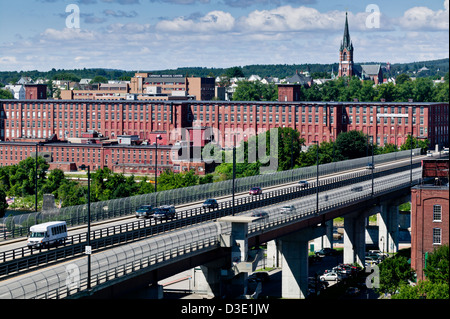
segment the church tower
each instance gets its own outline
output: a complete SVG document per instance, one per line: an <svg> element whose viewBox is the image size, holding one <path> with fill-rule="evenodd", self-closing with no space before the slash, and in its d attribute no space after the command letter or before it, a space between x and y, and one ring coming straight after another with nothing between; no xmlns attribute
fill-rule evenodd
<svg viewBox="0 0 450 319"><path fill-rule="evenodd" d="M341 43L338 77L346 76L350 77L354 75L353 66L353 46L351 41L349 32L348 23L347 12L346 15L345 26L343 40Z"/></svg>

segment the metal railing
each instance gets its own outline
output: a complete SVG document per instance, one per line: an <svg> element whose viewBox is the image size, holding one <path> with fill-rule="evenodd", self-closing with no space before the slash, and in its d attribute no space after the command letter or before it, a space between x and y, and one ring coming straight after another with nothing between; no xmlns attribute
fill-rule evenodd
<svg viewBox="0 0 450 319"><path fill-rule="evenodd" d="M121 246L98 253L93 255L92 268L91 286L95 287L110 283L123 277L139 271L144 272L160 267L189 256L217 248L219 235L231 231L229 223L218 228L217 223L202 223L197 226L171 232L143 241L139 241L126 246ZM69 265L59 265L28 277L24 275L20 279L8 281L9 282L0 286L0 298L22 298L26 299L39 298L55 299L75 297L87 288L87 278L80 276L85 274L86 262L79 258ZM349 184L341 189L327 191L328 201L322 201L318 212L316 211L314 195L294 203L297 209L296 214L283 214L277 206L268 208L270 219L257 222L249 227L249 236L254 236L260 231L265 231L285 226L318 213L355 203L372 197L371 182L365 181L361 184L362 190L357 192L348 192ZM390 175L379 177L374 184L374 194L381 196L385 193L411 186L409 171L404 171ZM420 181L420 168L413 170L413 185ZM77 270L73 279L68 274L68 268Z"/></svg>
<svg viewBox="0 0 450 319"><path fill-rule="evenodd" d="M233 201L219 202L219 208L207 211L200 207L185 210L177 213L177 219L173 221L162 222L153 219L141 220L103 228L91 231L90 239L93 251L108 248L163 233L168 231L193 225L214 219L229 215L233 212ZM46 250L31 250L26 247L5 251L0 254L0 276L8 276L29 268L83 254L87 239L87 232L68 237L63 247ZM238 213L290 200L297 199L316 193L316 185L313 181L309 188L301 188L297 186L292 186L267 192L256 196L249 196L236 199L234 210ZM328 178L319 182L319 193L332 189L372 179L372 175L366 171L360 171L335 177ZM374 178L392 174L405 170L405 165L387 170L381 170L374 173Z"/></svg>

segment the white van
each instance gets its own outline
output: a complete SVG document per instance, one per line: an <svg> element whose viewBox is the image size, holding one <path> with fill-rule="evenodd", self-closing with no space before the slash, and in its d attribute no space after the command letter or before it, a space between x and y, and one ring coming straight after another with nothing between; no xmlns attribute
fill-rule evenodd
<svg viewBox="0 0 450 319"><path fill-rule="evenodd" d="M67 229L66 222L57 221L55 222L49 222L32 226L30 228L30 232L29 237L27 241L27 245L30 249L35 248L47 248L53 245L59 245L65 242L67 235Z"/></svg>

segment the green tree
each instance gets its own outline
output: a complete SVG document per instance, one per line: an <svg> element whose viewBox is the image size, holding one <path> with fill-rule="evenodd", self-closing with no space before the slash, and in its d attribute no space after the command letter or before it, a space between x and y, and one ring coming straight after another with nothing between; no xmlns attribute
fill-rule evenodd
<svg viewBox="0 0 450 319"><path fill-rule="evenodd" d="M8 207L8 205L6 201L6 194L4 190L0 187L0 218L4 217L6 210Z"/></svg>
<svg viewBox="0 0 450 319"><path fill-rule="evenodd" d="M413 95L414 101L419 102L432 102L433 100L432 94L434 85L432 80L428 78L417 78L414 82Z"/></svg>
<svg viewBox="0 0 450 319"><path fill-rule="evenodd" d="M402 73L397 76L396 77L395 82L396 80L396 85L401 85L406 82L411 82L411 80L409 76L410 75L404 74L406 73Z"/></svg>
<svg viewBox="0 0 450 319"><path fill-rule="evenodd" d="M395 101L398 102L406 102L410 99L414 99L414 84L410 79L409 81L405 81L401 83L397 83L395 87Z"/></svg>
<svg viewBox="0 0 450 319"><path fill-rule="evenodd" d="M417 285L413 286L405 284L400 286L398 294L393 295L392 299L449 299L449 245L443 245L428 255L426 268L424 269L424 273L427 279L418 281Z"/></svg>
<svg viewBox="0 0 450 319"><path fill-rule="evenodd" d="M90 83L92 84L97 83L108 83L108 79L104 76L103 76L97 75L99 76L96 76L92 79Z"/></svg>
<svg viewBox="0 0 450 319"><path fill-rule="evenodd" d="M43 186L41 190L41 193L45 194L49 194L49 193L53 194L57 196L57 190L66 179L63 171L59 169L55 169L50 172L50 173Z"/></svg>
<svg viewBox="0 0 450 319"><path fill-rule="evenodd" d="M302 146L305 144L305 140L302 138L300 138L300 133L296 130L290 128L284 127L286 128L277 128L278 134L278 171L282 171L287 170L293 168L298 162L300 155ZM269 147L270 146L267 142L266 146ZM266 134L270 134L267 131Z"/></svg>
<svg viewBox="0 0 450 319"><path fill-rule="evenodd" d="M238 77L245 77L244 73L243 72L242 68L236 66L234 67L233 67L226 69L225 74L228 78Z"/></svg>
<svg viewBox="0 0 450 319"><path fill-rule="evenodd" d="M62 203L61 207L66 207L87 204L87 187L77 183L74 181L68 181L68 182L61 184L58 190L58 197Z"/></svg>
<svg viewBox="0 0 450 319"><path fill-rule="evenodd" d="M387 83L385 83L377 86L376 90L375 101L381 101L383 98L386 102L390 102L395 100L395 85L391 82Z"/></svg>
<svg viewBox="0 0 450 319"><path fill-rule="evenodd" d="M449 85L448 81L444 83L439 83L433 87L433 94L432 92L434 102L449 102Z"/></svg>
<svg viewBox="0 0 450 319"><path fill-rule="evenodd" d="M359 101L368 102L374 101L375 95L376 93L374 87L374 82L372 81L363 81L362 85L359 92Z"/></svg>
<svg viewBox="0 0 450 319"><path fill-rule="evenodd" d="M273 84L264 84L258 81L248 81L240 81L236 84L238 85L233 95L233 101L275 101L278 97L277 87Z"/></svg>
<svg viewBox="0 0 450 319"><path fill-rule="evenodd" d="M139 187L138 194L146 194L151 193L155 191L155 189L153 185L149 180L147 177L144 177L139 183Z"/></svg>
<svg viewBox="0 0 450 319"><path fill-rule="evenodd" d="M379 290L383 293L389 293L393 294L402 286L407 284L414 279L414 272L411 268L406 257L398 255L391 258L387 258L379 265L380 275L380 286Z"/></svg>
<svg viewBox="0 0 450 319"><path fill-rule="evenodd" d="M429 141L426 139L418 139L410 135L408 135L406 140L405 143L400 146L400 149L401 151L406 150L410 150L411 148L411 144L412 142L412 147L413 149L418 147L421 148L421 154L425 154L427 152L429 144Z"/></svg>
<svg viewBox="0 0 450 319"><path fill-rule="evenodd" d="M402 285L399 289L399 293L392 295L392 299L449 299L449 285L443 282L433 283L427 280L420 280L415 286L409 285Z"/></svg>
<svg viewBox="0 0 450 319"><path fill-rule="evenodd" d="M0 99L13 99L14 97L12 93L8 90L0 89Z"/></svg>
<svg viewBox="0 0 450 319"><path fill-rule="evenodd" d="M367 136L363 132L354 130L355 131L344 132L339 134L336 139L336 146L340 155L338 157L342 160L352 159L366 156L367 148ZM369 154L372 152L369 150Z"/></svg>
<svg viewBox="0 0 450 319"><path fill-rule="evenodd" d="M442 282L446 283L448 290L449 278L449 245L443 245L428 255L427 264L426 268L424 269L424 273L429 281L433 283Z"/></svg>

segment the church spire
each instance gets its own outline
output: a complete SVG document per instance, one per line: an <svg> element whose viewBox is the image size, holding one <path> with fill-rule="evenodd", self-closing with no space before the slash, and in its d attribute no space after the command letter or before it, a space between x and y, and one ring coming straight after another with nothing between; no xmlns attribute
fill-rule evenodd
<svg viewBox="0 0 450 319"><path fill-rule="evenodd" d="M353 50L352 42L351 41L349 31L348 22L348 18L347 13L346 11L346 15L344 33L343 40L341 46L341 50L344 50L342 49L347 48L347 50Z"/></svg>

